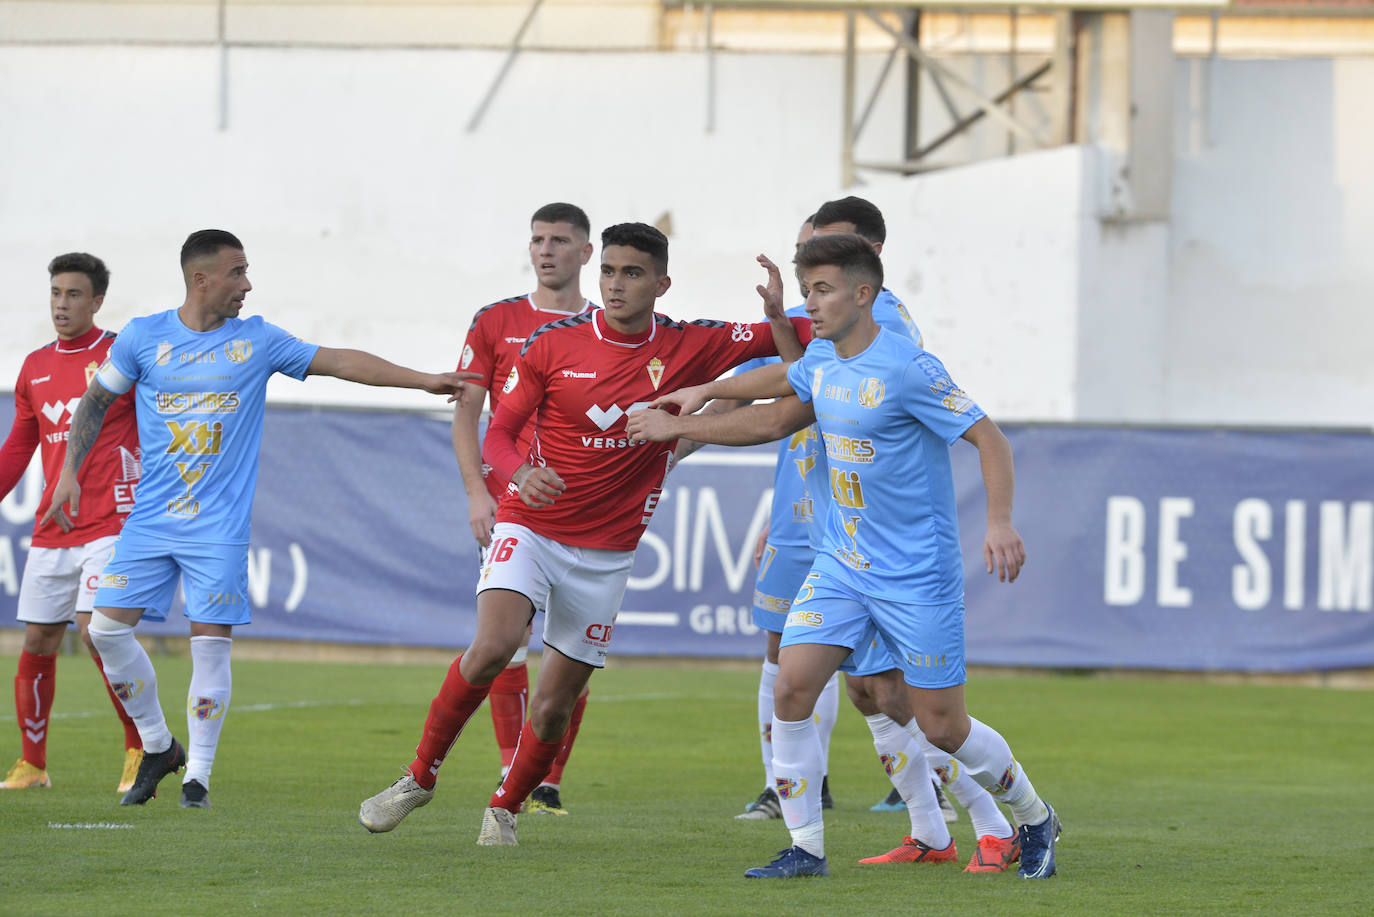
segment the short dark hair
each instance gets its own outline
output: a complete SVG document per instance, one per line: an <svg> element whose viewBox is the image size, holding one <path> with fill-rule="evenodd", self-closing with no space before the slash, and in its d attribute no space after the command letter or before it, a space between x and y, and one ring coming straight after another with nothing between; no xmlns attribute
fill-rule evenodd
<svg viewBox="0 0 1374 917"><path fill-rule="evenodd" d="M243 252L243 245L237 237L227 231L214 229L206 229L191 233L183 244L180 255L180 264L184 269L191 261L216 254L221 250L228 247Z"/></svg>
<svg viewBox="0 0 1374 917"><path fill-rule="evenodd" d="M880 257L868 240L858 234L839 233L814 236L798 249L793 260L799 272L816 267L831 265L840 267L850 280L872 285L875 296L883 284L883 269Z"/></svg>
<svg viewBox="0 0 1374 917"><path fill-rule="evenodd" d="M601 235L602 248L613 245L632 247L650 256L660 274L666 274L668 263L668 239L662 232L648 224L635 222L618 224L605 228Z"/></svg>
<svg viewBox="0 0 1374 917"><path fill-rule="evenodd" d="M585 212L579 207L571 203L559 202L553 202L545 205L536 210L530 220L532 225L535 221L552 223L566 222L581 230L586 235L590 236L590 222Z"/></svg>
<svg viewBox="0 0 1374 917"><path fill-rule="evenodd" d="M880 244L885 241L886 233L885 219L877 206L866 200L855 196L851 196L824 203L816 212L812 221L818 227L844 222L852 223L857 234L875 244Z"/></svg>
<svg viewBox="0 0 1374 917"><path fill-rule="evenodd" d="M101 259L88 253L80 252L73 252L57 256L49 262L48 267L50 278L62 273L84 273L90 281L93 295L97 297L104 295L108 288L110 272Z"/></svg>

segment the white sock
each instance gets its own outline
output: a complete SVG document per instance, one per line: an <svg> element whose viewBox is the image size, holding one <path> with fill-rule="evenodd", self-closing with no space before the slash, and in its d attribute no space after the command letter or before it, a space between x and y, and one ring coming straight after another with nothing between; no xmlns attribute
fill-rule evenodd
<svg viewBox="0 0 1374 917"><path fill-rule="evenodd" d="M101 658L102 666L112 688L137 726L144 749L151 754L166 751L173 741L158 699L156 673L146 652L134 637L134 628L110 618L96 610L92 615L89 632Z"/></svg>
<svg viewBox="0 0 1374 917"><path fill-rule="evenodd" d="M821 747L822 775L828 775L828 755L831 737L838 715L840 691L839 684L839 673L835 672L827 683L819 696L816 706L814 716L816 720Z"/></svg>
<svg viewBox="0 0 1374 917"><path fill-rule="evenodd" d="M1013 756L1008 744L1002 736L990 727L970 716L970 732L964 743L953 755L964 767L975 781L1009 807L1018 823L1033 825L1042 823L1048 816L1048 810L1036 792L1031 782Z"/></svg>
<svg viewBox="0 0 1374 917"><path fill-rule="evenodd" d="M761 755L765 772L765 788L774 789L773 752L771 736L773 717L774 695L774 685L779 669L778 664L769 662L765 659L762 665L757 704Z"/></svg>
<svg viewBox="0 0 1374 917"><path fill-rule="evenodd" d="M971 778L960 763L927 741L922 745L929 766L948 792L968 811L976 837L991 835L1002 838L1010 837L1014 830L999 808L994 798Z"/></svg>
<svg viewBox="0 0 1374 917"><path fill-rule="evenodd" d="M821 748L813 717L797 721L781 721L775 714L772 722L773 764L776 791L779 797L784 820L791 834L794 845L818 857L824 857L824 836L821 803L821 782L823 777L820 752Z"/></svg>
<svg viewBox="0 0 1374 917"><path fill-rule="evenodd" d="M891 782L907 806L911 824L910 836L937 850L944 850L950 844L950 836L929 776L925 757L920 745L909 733L910 728L916 728L914 719L905 728L883 714L879 713L865 717L873 739L875 749Z"/></svg>
<svg viewBox="0 0 1374 917"><path fill-rule="evenodd" d="M232 680L230 663L231 637L191 636L190 641L192 661L192 673L187 701L188 742L187 747L187 767L183 782L196 780L208 789L217 747L232 693Z"/></svg>

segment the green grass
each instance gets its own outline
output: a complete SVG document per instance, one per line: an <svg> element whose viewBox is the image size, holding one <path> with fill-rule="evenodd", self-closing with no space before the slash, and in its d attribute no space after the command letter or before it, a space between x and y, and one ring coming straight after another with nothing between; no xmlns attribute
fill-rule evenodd
<svg viewBox="0 0 1374 917"><path fill-rule="evenodd" d="M860 716L843 708L831 750L831 783L838 807L826 815L830 879L749 883L741 874L788 844L780 822L740 822L731 818L762 786L753 721L757 676L736 667L617 665L593 678L591 703L563 786L570 817L521 817L519 848L478 848L473 842L499 767L488 715L480 711L448 760L434 801L391 834L371 836L357 823L358 803L390 782L409 759L444 667L237 661L235 694L215 771L211 811L180 810L175 778L147 807L120 808L114 789L120 754L118 726L88 661L64 655L59 666L57 714L49 745L50 791L0 792L0 914L274 913L839 914L1368 914L1374 863L1369 789L1374 748L1370 692L1293 687L1038 676L975 679L967 689L971 711L1003 732L1041 793L1056 805L1065 824L1056 879L1031 884L1009 876L968 876L950 867L858 867L855 860L894 846L908 830L905 814L867 811L888 790ZM183 739L187 659L156 658L172 729ZM967 817L952 827L964 861L973 848ZM18 755L12 709L0 732ZM53 826L104 822L131 828L83 830ZM14 657L0 657L0 672L14 672Z"/></svg>

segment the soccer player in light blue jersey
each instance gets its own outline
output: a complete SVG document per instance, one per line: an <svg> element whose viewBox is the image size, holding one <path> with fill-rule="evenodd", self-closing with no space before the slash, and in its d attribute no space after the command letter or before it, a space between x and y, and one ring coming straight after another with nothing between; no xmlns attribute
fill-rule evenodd
<svg viewBox="0 0 1374 917"><path fill-rule="evenodd" d="M44 522L67 504L73 518L79 511L81 467L114 399L135 386L143 474L132 511L99 583L90 630L110 683L137 726L146 752L133 785L121 800L124 805L146 803L164 776L186 766L181 807L208 808L209 778L231 693L230 652L232 628L251 621L247 584L247 550L268 379L277 372L302 380L308 375L327 375L365 384L420 389L437 394L458 395L466 373L427 374L401 367L365 352L318 347L303 342L257 316L239 318L250 284L242 243L228 231L204 230L190 234L180 253L187 297L180 308L132 320L119 335L73 416L65 463ZM187 702L188 751L171 735L158 700L156 675L148 655L133 636L139 619L165 620L179 581L184 581L193 668Z"/></svg>
<svg viewBox="0 0 1374 917"><path fill-rule="evenodd" d="M1056 872L1057 814L1039 796L1001 734L969 716L964 703L963 572L948 446L961 437L978 448L987 500L986 569L1008 583L1015 580L1025 559L1025 547L1011 521L1013 466L1010 447L1001 431L953 381L938 359L911 341L877 327L871 304L882 283L882 264L870 245L857 235L813 237L794 259L809 290L807 305L816 338L800 360L672 393L654 404L696 411L708 398L779 399L724 414L675 417L663 409L632 414L627 431L632 438L661 441L683 436L699 441L741 446L783 437L814 421L824 443L833 502L827 513L823 545L790 610L781 642L773 724L774 771L792 844L771 863L745 872L754 879L828 875L819 794L819 745L811 712L822 687L849 654L877 638L903 669L920 729L981 785L1010 807L1019 825L1022 878L1047 878Z"/></svg>

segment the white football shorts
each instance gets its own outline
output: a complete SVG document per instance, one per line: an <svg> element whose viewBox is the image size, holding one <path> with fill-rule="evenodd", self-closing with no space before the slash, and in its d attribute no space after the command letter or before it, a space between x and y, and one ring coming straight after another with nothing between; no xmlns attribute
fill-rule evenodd
<svg viewBox="0 0 1374 917"><path fill-rule="evenodd" d="M48 624L72 623L77 612L91 612L101 572L112 554L118 535L108 535L84 545L60 548L31 547L28 553L17 603L17 620L25 623Z"/></svg>
<svg viewBox="0 0 1374 917"><path fill-rule="evenodd" d="M624 595L634 559L634 551L595 549L568 545L540 535L523 526L499 521L493 529L492 541L476 589L477 595L489 589L505 589L527 596L536 610L545 614L542 642L567 656L597 668L603 667L615 620Z"/></svg>

